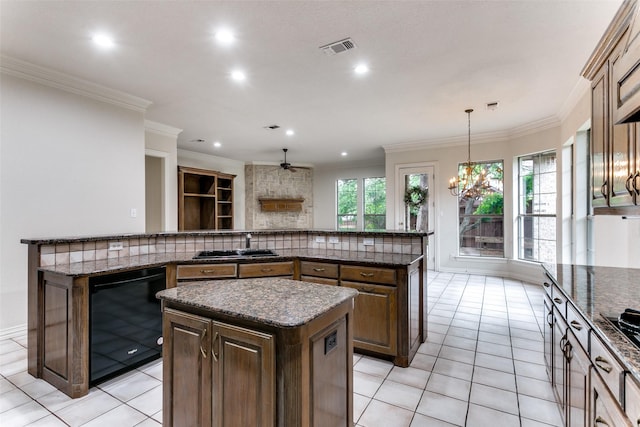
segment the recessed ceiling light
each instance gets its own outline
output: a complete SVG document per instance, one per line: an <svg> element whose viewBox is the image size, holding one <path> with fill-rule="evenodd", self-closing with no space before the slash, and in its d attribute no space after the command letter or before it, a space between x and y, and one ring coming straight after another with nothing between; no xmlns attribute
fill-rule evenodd
<svg viewBox="0 0 640 427"><path fill-rule="evenodd" d="M213 146L217 148L221 147L222 144L218 141L215 141L213 144Z"/></svg>
<svg viewBox="0 0 640 427"><path fill-rule="evenodd" d="M346 152L342 152L341 155L342 156L344 157L348 155L348 153Z"/></svg>
<svg viewBox="0 0 640 427"><path fill-rule="evenodd" d="M295 134L294 130L290 129L289 128L286 132L286 135L291 136Z"/></svg>
<svg viewBox="0 0 640 427"><path fill-rule="evenodd" d="M96 34L92 37L92 41L99 46L103 48L111 48L115 46L115 44L113 38L108 35L102 33L100 34Z"/></svg>
<svg viewBox="0 0 640 427"><path fill-rule="evenodd" d="M354 72L357 74L361 75L365 74L369 72L369 67L365 64L359 64L354 68Z"/></svg>
<svg viewBox="0 0 640 427"><path fill-rule="evenodd" d="M240 70L236 70L231 73L231 75L232 79L238 81L242 81L246 80L246 74L242 71Z"/></svg>
<svg viewBox="0 0 640 427"><path fill-rule="evenodd" d="M215 33L215 38L217 42L223 45L231 45L235 41L235 37L234 35L230 30L226 29L221 29Z"/></svg>

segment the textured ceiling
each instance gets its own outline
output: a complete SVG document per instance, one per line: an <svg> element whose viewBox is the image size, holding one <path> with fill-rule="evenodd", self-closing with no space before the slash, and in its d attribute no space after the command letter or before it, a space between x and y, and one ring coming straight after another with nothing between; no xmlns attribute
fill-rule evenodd
<svg viewBox="0 0 640 427"><path fill-rule="evenodd" d="M283 147L289 147L288 161L317 165L384 159L382 146L466 136L467 126L466 108L473 107L472 134L506 131L557 116L580 78L579 73L622 1L571 0L469 1L203 1L1 1L0 6L0 45L1 53L153 101L145 118L182 129L178 147L244 161L281 162ZM358 48L333 56L326 55L318 47L348 37L352 37ZM117 42L110 51L98 50L89 40L95 31L111 32ZM232 47L219 47L212 36L221 25L235 30L238 39ZM240 85L228 77L234 67L246 69L247 80ZM365 61L371 69L366 76L355 76L352 67ZM494 101L501 103L496 111L486 111L484 104ZM277 131L264 130L271 123L283 126ZM297 134L288 138L283 130L293 128ZM219 149L211 146L216 139L223 144Z"/></svg>

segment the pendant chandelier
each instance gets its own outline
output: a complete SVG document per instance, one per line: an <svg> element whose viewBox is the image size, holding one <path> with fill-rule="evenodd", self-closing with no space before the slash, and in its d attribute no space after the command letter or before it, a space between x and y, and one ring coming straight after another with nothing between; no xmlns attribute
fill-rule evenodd
<svg viewBox="0 0 640 427"><path fill-rule="evenodd" d="M468 160L463 164L464 168L464 172L450 179L448 188L452 196L456 196L462 199L475 198L482 196L490 189L490 184L487 178L486 171L483 169L476 171L480 164L471 162L470 149L470 115L473 109L469 109L465 110L468 116Z"/></svg>

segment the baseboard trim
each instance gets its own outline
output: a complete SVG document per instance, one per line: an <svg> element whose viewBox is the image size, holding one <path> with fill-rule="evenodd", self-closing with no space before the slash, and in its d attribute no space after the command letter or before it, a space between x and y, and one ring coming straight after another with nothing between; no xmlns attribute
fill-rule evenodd
<svg viewBox="0 0 640 427"><path fill-rule="evenodd" d="M19 325L14 327L2 329L0 329L0 340L8 339L13 338L17 336L24 335L27 333L27 324L22 324L24 325Z"/></svg>

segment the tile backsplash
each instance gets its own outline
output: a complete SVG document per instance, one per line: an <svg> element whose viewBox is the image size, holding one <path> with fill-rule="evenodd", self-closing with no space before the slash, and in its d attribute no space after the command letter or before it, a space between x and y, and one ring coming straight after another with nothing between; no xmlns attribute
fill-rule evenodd
<svg viewBox="0 0 640 427"><path fill-rule="evenodd" d="M150 254L195 252L203 250L233 249L244 248L246 233L241 232L237 234L185 235L168 235L149 237L118 238L101 240L81 241L71 243L43 244L40 248L40 266L49 266L89 261L96 261L115 258L141 256ZM387 236L376 234L371 236L358 233L317 233L306 231L297 231L272 233L262 232L252 232L251 247L255 249L309 249L411 254L422 253L422 236L391 235ZM114 250L108 248L114 243L122 243L122 249ZM364 245L364 238L372 240L371 244Z"/></svg>

